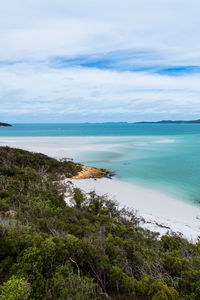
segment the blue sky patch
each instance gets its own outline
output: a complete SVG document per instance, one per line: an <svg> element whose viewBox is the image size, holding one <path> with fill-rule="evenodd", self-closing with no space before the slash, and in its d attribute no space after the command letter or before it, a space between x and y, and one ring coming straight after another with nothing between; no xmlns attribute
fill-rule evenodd
<svg viewBox="0 0 200 300"><path fill-rule="evenodd" d="M61 56L55 57L50 59L49 66L52 68L61 69L73 67L93 68L103 70L128 71L133 72L143 72L154 73L162 75L174 76L178 76L196 73L200 73L200 66L195 66L179 65L181 66L166 65L161 63L164 58L160 53L156 53L152 51L143 50L139 51L131 51L126 50L124 51L119 51L96 55L74 57L70 58Z"/></svg>

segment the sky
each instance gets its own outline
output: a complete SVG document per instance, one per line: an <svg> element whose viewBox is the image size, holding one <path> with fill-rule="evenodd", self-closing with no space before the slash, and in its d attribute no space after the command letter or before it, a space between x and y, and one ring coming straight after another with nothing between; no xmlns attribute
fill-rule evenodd
<svg viewBox="0 0 200 300"><path fill-rule="evenodd" d="M13 123L42 122L121 122L148 121L164 119L200 119L200 1L194 0L122 0L6 0L1 3L0 14L0 121Z"/></svg>

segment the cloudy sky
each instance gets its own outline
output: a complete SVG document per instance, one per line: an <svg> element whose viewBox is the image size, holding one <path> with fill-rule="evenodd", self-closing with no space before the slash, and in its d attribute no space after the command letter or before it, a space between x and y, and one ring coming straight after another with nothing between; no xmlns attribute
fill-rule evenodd
<svg viewBox="0 0 200 300"><path fill-rule="evenodd" d="M122 0L6 0L1 3L0 14L0 121L15 122L91 122L114 121L128 121L170 119L190 119L200 118L200 1L194 0Z"/></svg>

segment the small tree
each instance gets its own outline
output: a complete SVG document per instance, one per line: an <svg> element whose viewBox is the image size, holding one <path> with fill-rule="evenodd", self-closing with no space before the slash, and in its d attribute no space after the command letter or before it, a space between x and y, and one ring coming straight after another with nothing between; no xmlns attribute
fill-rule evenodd
<svg viewBox="0 0 200 300"><path fill-rule="evenodd" d="M77 209L78 208L81 208L82 204L85 200L85 197L81 190L78 188L74 188L74 200L76 204Z"/></svg>

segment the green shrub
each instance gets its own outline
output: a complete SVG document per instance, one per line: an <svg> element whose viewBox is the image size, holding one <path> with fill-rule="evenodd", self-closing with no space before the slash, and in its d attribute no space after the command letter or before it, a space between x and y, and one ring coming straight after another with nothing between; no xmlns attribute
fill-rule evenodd
<svg viewBox="0 0 200 300"><path fill-rule="evenodd" d="M3 283L0 287L0 300L24 300L28 299L30 295L31 289L30 285L26 279L22 277L22 278L14 276L12 276L9 280Z"/></svg>

